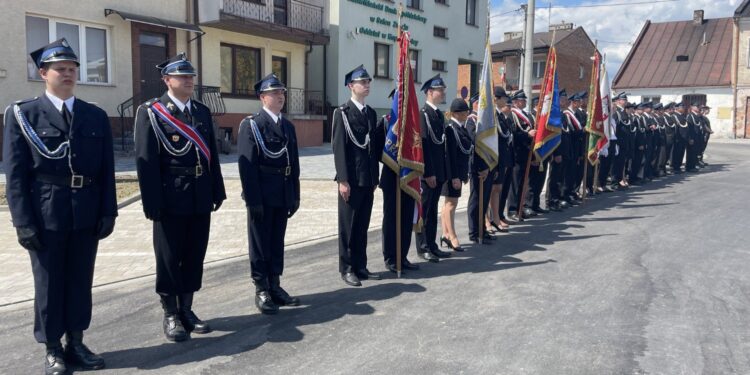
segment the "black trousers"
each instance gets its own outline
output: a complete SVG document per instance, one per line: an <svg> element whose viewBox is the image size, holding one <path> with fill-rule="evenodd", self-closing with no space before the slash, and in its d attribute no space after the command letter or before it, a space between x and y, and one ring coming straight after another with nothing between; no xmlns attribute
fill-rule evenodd
<svg viewBox="0 0 750 375"><path fill-rule="evenodd" d="M436 240L437 236L438 206L440 195L444 181L437 181L436 188L430 188L425 181L422 181L422 198L423 220L423 230L416 235L416 243L418 252L425 252L439 249Z"/></svg>
<svg viewBox="0 0 750 375"><path fill-rule="evenodd" d="M383 192L383 211L382 234L382 249L385 263L395 265L396 263L396 241L397 237L396 218L396 174L389 168L385 167L382 172L381 183L381 188ZM402 261L406 260L410 245L412 236L415 202L413 198L400 190L401 198L400 226L401 234L401 255Z"/></svg>
<svg viewBox="0 0 750 375"><path fill-rule="evenodd" d="M564 160L563 163L565 164L564 179L564 188L562 192L563 196L566 197L575 195L580 190L580 186L583 178L583 166L580 161L573 159L568 160ZM582 161L587 163L585 160ZM587 173L587 178L589 176Z"/></svg>
<svg viewBox="0 0 750 375"><path fill-rule="evenodd" d="M251 277L258 287L267 287L268 278L272 276L279 276L283 274L284 260L284 241L288 218L287 219L288 209L285 207L273 207L263 204L264 211L262 221L254 223L248 211L247 217L248 225L249 252L251 271Z"/></svg>
<svg viewBox="0 0 750 375"><path fill-rule="evenodd" d="M686 161L685 166L686 170L695 169L697 164L698 158L698 154L700 145L696 140L693 145L688 144L686 147Z"/></svg>
<svg viewBox="0 0 750 375"><path fill-rule="evenodd" d="M367 236L372 210L374 195L373 187L367 187L351 186L350 196L348 203L338 194L338 223L339 245L339 272L344 273L357 271L367 267L367 255L366 250L367 240Z"/></svg>
<svg viewBox="0 0 750 375"><path fill-rule="evenodd" d="M549 193L548 196L550 201L558 200L562 198L566 172L566 161L564 158L559 164L553 160L549 165L550 170L549 183L548 189Z"/></svg>
<svg viewBox="0 0 750 375"><path fill-rule="evenodd" d="M41 231L42 251L29 251L35 288L34 311L34 336L38 343L58 342L66 331L82 331L88 329L91 320L92 308L92 295L91 291L98 241L94 228L66 231Z"/></svg>
<svg viewBox="0 0 750 375"><path fill-rule="evenodd" d="M629 154L628 140L626 139L621 142L618 138L617 143L619 149L619 153L615 158L613 164L612 171L613 183L616 183L620 181L624 180L625 172L626 165L629 158L628 154Z"/></svg>
<svg viewBox="0 0 750 375"><path fill-rule="evenodd" d="M683 159L685 156L685 140L680 140L675 142L673 146L671 164L674 171L678 171L682 164Z"/></svg>
<svg viewBox="0 0 750 375"><path fill-rule="evenodd" d="M607 186L607 178L609 177L613 158L614 158L614 149L610 148L607 156L599 156L599 169L597 179L598 177L598 186L603 187Z"/></svg>
<svg viewBox="0 0 750 375"><path fill-rule="evenodd" d="M203 263L208 243L210 227L210 214L181 215L166 215L159 221L153 221L153 239L156 262L156 292L162 294L173 295L198 291L201 287L202 283Z"/></svg>
<svg viewBox="0 0 750 375"><path fill-rule="evenodd" d="M521 192L525 170L526 158L522 162L515 164L513 168L511 168L511 174L512 178L510 182L511 187L510 190L508 208L509 213L513 213L517 212L520 203L519 202L521 198Z"/></svg>
<svg viewBox="0 0 750 375"><path fill-rule="evenodd" d="M645 154L645 146L640 146L644 148L643 150L639 149L637 145L634 151L634 155L630 167L629 175L629 179L631 182L639 179L638 175L640 171L643 166L643 159Z"/></svg>
<svg viewBox="0 0 750 375"><path fill-rule="evenodd" d="M479 176L474 173L473 172L470 181L470 195L467 209L469 236L472 237L477 237L478 235L480 225L484 225L484 217L479 218L479 187L480 181ZM493 181L491 174L482 182L483 186L483 199L482 203L483 207L483 211L486 215L490 199Z"/></svg>
<svg viewBox="0 0 750 375"><path fill-rule="evenodd" d="M526 198L526 207L539 208L541 204L541 195L545 182L547 172L547 168L549 168L549 157L541 165L542 167L540 171L540 166L531 165L529 176L529 189Z"/></svg>
<svg viewBox="0 0 750 375"><path fill-rule="evenodd" d="M505 220L504 214L506 206L513 183L512 184L513 167L499 167L499 173L503 175L503 182L500 194L499 207L499 218Z"/></svg>
<svg viewBox="0 0 750 375"><path fill-rule="evenodd" d="M661 151L662 155L660 166L660 169L665 172L666 172L666 168L667 162L671 162L671 157L673 146L673 141L669 139L666 139Z"/></svg>

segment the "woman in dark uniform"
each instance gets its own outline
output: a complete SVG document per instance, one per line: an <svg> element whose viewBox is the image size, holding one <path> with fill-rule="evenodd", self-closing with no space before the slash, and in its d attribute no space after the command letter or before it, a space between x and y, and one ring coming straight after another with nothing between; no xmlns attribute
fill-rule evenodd
<svg viewBox="0 0 750 375"><path fill-rule="evenodd" d="M441 243L455 251L464 251L459 242L455 229L454 220L458 199L461 195L462 184L468 183L468 174L469 160L474 150L473 143L465 124L469 114L469 108L466 102L460 98L455 98L450 106L451 120L446 128L446 161L448 180L443 184L441 196L445 197L444 204L441 214L442 230Z"/></svg>

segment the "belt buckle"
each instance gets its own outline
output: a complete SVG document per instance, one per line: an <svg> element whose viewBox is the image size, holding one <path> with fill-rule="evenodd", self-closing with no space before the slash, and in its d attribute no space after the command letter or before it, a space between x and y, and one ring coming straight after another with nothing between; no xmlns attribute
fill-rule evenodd
<svg viewBox="0 0 750 375"><path fill-rule="evenodd" d="M284 171L284 175L287 176L289 176L291 173L291 166L286 166Z"/></svg>
<svg viewBox="0 0 750 375"><path fill-rule="evenodd" d="M195 176L198 177L202 175L203 173L203 169L201 165L196 165L195 168Z"/></svg>
<svg viewBox="0 0 750 375"><path fill-rule="evenodd" d="M74 188L82 188L84 183L84 176L80 175L75 175L75 174L71 176L71 187Z"/></svg>

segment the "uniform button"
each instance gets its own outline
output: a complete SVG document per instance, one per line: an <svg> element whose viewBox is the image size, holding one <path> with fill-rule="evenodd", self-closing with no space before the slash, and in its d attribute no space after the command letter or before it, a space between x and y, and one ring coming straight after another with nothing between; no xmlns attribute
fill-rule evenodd
<svg viewBox="0 0 750 375"><path fill-rule="evenodd" d="M75 193L73 194L77 193L77 189L72 189L72 193Z"/></svg>
<svg viewBox="0 0 750 375"><path fill-rule="evenodd" d="M75 157L76 157L76 153L74 153L70 156Z"/></svg>

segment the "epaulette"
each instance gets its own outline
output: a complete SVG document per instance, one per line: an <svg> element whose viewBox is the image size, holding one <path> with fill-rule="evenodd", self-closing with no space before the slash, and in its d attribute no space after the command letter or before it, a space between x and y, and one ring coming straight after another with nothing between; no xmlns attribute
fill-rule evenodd
<svg viewBox="0 0 750 375"><path fill-rule="evenodd" d="M19 100L14 102L15 105L19 105L31 102L39 99L39 97L32 97L34 98L30 98Z"/></svg>
<svg viewBox="0 0 750 375"><path fill-rule="evenodd" d="M153 98L143 103L142 105L148 107L155 103L159 101L159 98Z"/></svg>
<svg viewBox="0 0 750 375"><path fill-rule="evenodd" d="M344 104L338 107L338 109L342 111L348 111L349 107L347 104Z"/></svg>
<svg viewBox="0 0 750 375"><path fill-rule="evenodd" d="M197 100L191 98L190 100L191 102L204 107L207 109L208 109L208 106L207 106L203 103L201 101Z"/></svg>
<svg viewBox="0 0 750 375"><path fill-rule="evenodd" d="M248 119L252 120L257 116L259 115L257 114L248 114L250 115L246 116L246 119Z"/></svg>

